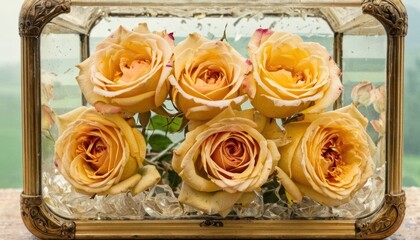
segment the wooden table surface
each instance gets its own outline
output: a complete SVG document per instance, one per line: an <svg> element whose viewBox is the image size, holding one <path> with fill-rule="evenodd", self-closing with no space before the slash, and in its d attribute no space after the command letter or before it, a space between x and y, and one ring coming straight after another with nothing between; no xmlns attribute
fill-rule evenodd
<svg viewBox="0 0 420 240"><path fill-rule="evenodd" d="M33 240L37 239L26 229L21 220L19 202L21 190L19 189L0 189L0 240ZM411 187L404 189L407 197L406 208L406 214L402 225L397 232L387 239L395 239L420 240L420 188Z"/></svg>

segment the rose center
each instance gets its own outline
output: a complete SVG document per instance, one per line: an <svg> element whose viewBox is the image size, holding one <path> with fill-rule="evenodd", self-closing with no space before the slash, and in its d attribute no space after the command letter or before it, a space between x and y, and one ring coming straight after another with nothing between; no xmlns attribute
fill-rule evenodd
<svg viewBox="0 0 420 240"><path fill-rule="evenodd" d="M237 141L230 139L225 143L225 149L226 153L229 158L230 161L234 163L239 163L237 157L238 157L242 156L244 152L244 148L241 143L238 143Z"/></svg>
<svg viewBox="0 0 420 240"><path fill-rule="evenodd" d="M214 84L218 83L221 79L222 78L222 74L219 71L211 69L207 69L202 72L199 77L201 81L205 82L207 84Z"/></svg>
<svg viewBox="0 0 420 240"><path fill-rule="evenodd" d="M83 144L79 145L77 150L75 151L79 154L80 154L84 155L84 159L85 161L92 170L96 171L101 167L103 163L102 158L106 153L107 148L106 146L100 137L89 137L89 138L85 140Z"/></svg>
<svg viewBox="0 0 420 240"><path fill-rule="evenodd" d="M150 60L145 59L135 60L130 62L129 59L125 58L121 58L119 66L120 68L119 70L115 72L114 77L114 82L122 82L127 83L131 82L133 78L141 77L141 76L145 75L150 67Z"/></svg>
<svg viewBox="0 0 420 240"><path fill-rule="evenodd" d="M268 71L273 73L276 75L280 73L281 72L286 73L286 75L290 76L290 81L297 86L303 85L304 84L312 78L312 76L311 72L307 69L303 70L299 70L292 67L285 66L279 65L269 65L267 68Z"/></svg>
<svg viewBox="0 0 420 240"><path fill-rule="evenodd" d="M253 156L252 151L254 143L249 139L241 135L241 133L236 132L232 133L225 133L218 134L209 139L208 145L209 143L210 145L216 141L218 142L212 149L208 160L214 162L218 167L208 172L214 177L216 176L212 171L217 171L221 175L227 178L231 179L232 175L225 172L232 173L241 173L249 167L250 161ZM227 134L230 136L225 136Z"/></svg>
<svg viewBox="0 0 420 240"><path fill-rule="evenodd" d="M321 155L324 160L324 162L322 165L324 175L327 179L339 181L340 180L340 176L342 173L342 166L346 164L344 162L342 159L342 147L343 143L342 143L337 135L333 135L323 147L321 151Z"/></svg>

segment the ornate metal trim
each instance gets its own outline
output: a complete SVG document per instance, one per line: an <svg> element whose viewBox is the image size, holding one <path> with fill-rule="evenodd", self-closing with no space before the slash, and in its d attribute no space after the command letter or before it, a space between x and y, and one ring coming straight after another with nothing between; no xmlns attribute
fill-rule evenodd
<svg viewBox="0 0 420 240"><path fill-rule="evenodd" d="M56 16L62 13L66 13L70 12L70 0L37 0L33 1L26 1L22 7L19 18L19 32L21 36L29 36L36 37L40 35L42 30L44 26Z"/></svg>
<svg viewBox="0 0 420 240"><path fill-rule="evenodd" d="M42 239L75 239L75 222L69 221L59 218L51 213L44 204L41 196L32 196L21 194L21 200L20 202L22 219L27 228L36 236Z"/></svg>
<svg viewBox="0 0 420 240"><path fill-rule="evenodd" d="M362 8L363 12L371 15L378 19L384 26L390 36L406 36L408 27L408 18L406 10L404 6L400 0L364 0L362 3Z"/></svg>
<svg viewBox="0 0 420 240"><path fill-rule="evenodd" d="M403 220L405 213L406 206L405 205L406 198L404 191L400 194L396 195L391 195L389 194L385 195L385 199L383 205L378 211L367 218L356 221L356 238L361 239L381 239L389 236L397 230L401 224Z"/></svg>

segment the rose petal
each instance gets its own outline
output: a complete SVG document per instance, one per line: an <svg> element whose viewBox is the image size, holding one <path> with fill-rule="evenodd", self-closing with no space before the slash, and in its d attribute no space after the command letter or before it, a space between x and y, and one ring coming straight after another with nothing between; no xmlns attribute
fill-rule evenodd
<svg viewBox="0 0 420 240"><path fill-rule="evenodd" d="M132 194L133 196L137 195L137 194L146 190L160 181L161 177L158 171L155 166L151 165L148 165L143 167L140 171L142 177L134 188L133 187Z"/></svg>
<svg viewBox="0 0 420 240"><path fill-rule="evenodd" d="M140 181L141 177L139 174L135 174L129 178L113 186L108 190L104 193L107 194L115 195L115 194L127 192L127 190L131 188L137 184Z"/></svg>

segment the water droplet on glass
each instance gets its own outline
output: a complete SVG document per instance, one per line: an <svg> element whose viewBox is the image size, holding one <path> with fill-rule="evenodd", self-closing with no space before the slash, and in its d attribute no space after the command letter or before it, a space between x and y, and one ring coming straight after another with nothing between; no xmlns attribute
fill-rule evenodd
<svg viewBox="0 0 420 240"><path fill-rule="evenodd" d="M239 41L241 39L242 35L240 32L237 32L235 36L234 41Z"/></svg>
<svg viewBox="0 0 420 240"><path fill-rule="evenodd" d="M270 24L269 29L272 29L276 26L277 22L274 21Z"/></svg>
<svg viewBox="0 0 420 240"><path fill-rule="evenodd" d="M204 13L199 13L201 14L196 14L195 13L194 18L198 19L202 19L206 17L206 14Z"/></svg>
<svg viewBox="0 0 420 240"><path fill-rule="evenodd" d="M215 35L210 32L207 33L207 37L210 41L211 40L215 38Z"/></svg>
<svg viewBox="0 0 420 240"><path fill-rule="evenodd" d="M255 14L252 18L258 21L260 21L264 19L264 14L262 12L258 12L260 13Z"/></svg>

